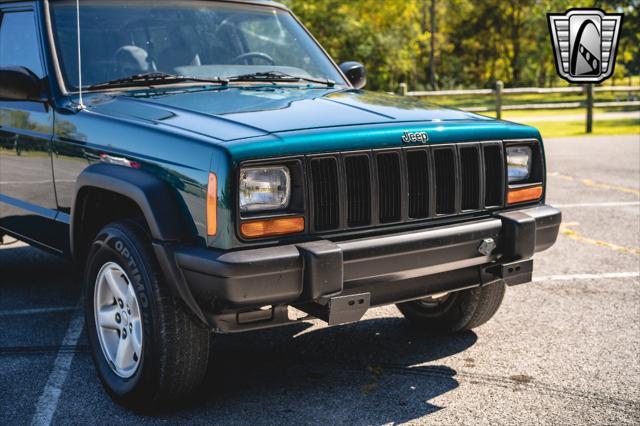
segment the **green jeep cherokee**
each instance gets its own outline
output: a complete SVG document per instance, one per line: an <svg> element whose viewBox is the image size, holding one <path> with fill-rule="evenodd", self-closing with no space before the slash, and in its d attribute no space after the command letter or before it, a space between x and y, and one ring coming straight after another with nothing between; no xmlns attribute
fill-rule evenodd
<svg viewBox="0 0 640 426"><path fill-rule="evenodd" d="M211 333L234 333L295 323L288 310L294 308L331 325L358 321L370 307L395 304L412 324L429 333L453 333L479 326L494 316L507 286L532 281L533 254L551 247L557 237L562 213L545 204L545 162L541 137L537 129L391 95L362 91L366 81L363 65L350 61L338 67L285 6L265 0L189 1L84 0L77 5L74 0L0 1L0 232L73 260L82 274L86 327L97 371L107 391L119 402L136 407L182 398L201 384L207 367Z"/></svg>

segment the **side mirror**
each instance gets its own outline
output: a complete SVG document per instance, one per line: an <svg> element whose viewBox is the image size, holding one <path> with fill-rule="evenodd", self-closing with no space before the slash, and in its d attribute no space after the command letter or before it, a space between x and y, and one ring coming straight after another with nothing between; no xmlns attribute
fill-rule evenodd
<svg viewBox="0 0 640 426"><path fill-rule="evenodd" d="M42 100L41 88L42 88L40 79L31 71L24 67L9 67L5 68L0 68L0 100L23 101L31 100L36 101Z"/></svg>
<svg viewBox="0 0 640 426"><path fill-rule="evenodd" d="M365 67L361 63L355 62L345 62L340 65L340 68L355 89L361 89L365 87L367 80Z"/></svg>

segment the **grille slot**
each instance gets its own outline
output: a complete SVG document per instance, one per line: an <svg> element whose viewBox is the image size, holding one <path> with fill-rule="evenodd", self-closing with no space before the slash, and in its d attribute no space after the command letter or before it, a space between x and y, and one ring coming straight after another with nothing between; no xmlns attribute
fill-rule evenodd
<svg viewBox="0 0 640 426"><path fill-rule="evenodd" d="M486 190L485 201L485 207L494 207L501 206L503 202L504 178L504 165L502 155L502 147L499 145L486 145L484 149L485 186Z"/></svg>
<svg viewBox="0 0 640 426"><path fill-rule="evenodd" d="M479 152L478 147L466 147L460 148L460 163L461 185L461 208L463 211L472 210L476 210L480 208L480 187L481 177L480 173Z"/></svg>
<svg viewBox="0 0 640 426"><path fill-rule="evenodd" d="M399 153L388 153L378 154L377 158L378 174L379 217L381 223L387 223L399 221L401 218L401 199L402 191L400 167L400 158Z"/></svg>
<svg viewBox="0 0 640 426"><path fill-rule="evenodd" d="M347 187L347 223L349 227L365 226L371 224L371 191L370 168L369 156L364 155L350 156L345 158L345 168Z"/></svg>
<svg viewBox="0 0 640 426"><path fill-rule="evenodd" d="M437 149L434 153L435 180L436 192L436 214L441 215L447 215L456 213L456 177L454 149Z"/></svg>
<svg viewBox="0 0 640 426"><path fill-rule="evenodd" d="M313 209L314 217L314 225L316 230L324 231L338 228L340 220L339 190L338 183L338 170L336 158L323 158L311 160Z"/></svg>
<svg viewBox="0 0 640 426"><path fill-rule="evenodd" d="M428 154L424 149L419 151L411 151L407 152L407 171L409 199L409 217L413 219L420 219L429 217L429 197Z"/></svg>

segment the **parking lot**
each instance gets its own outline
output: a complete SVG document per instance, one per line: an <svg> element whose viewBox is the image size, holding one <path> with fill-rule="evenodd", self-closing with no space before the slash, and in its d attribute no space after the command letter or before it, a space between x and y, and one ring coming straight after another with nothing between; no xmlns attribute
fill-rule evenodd
<svg viewBox="0 0 640 426"><path fill-rule="evenodd" d="M640 135L548 140L546 146L548 161L548 203L562 207L564 224L557 245L536 257L536 282L509 289L501 309L492 321L477 330L452 337L425 337L409 328L394 306L371 310L361 323L329 328L314 320L286 328L249 334L217 336L209 379L198 396L182 409L151 417L133 414L112 403L99 384L89 353L78 306L81 290L71 279L68 265L38 250L6 238L0 252L0 424L176 422L238 424L386 424L390 423L477 424L638 424L640 416Z"/></svg>

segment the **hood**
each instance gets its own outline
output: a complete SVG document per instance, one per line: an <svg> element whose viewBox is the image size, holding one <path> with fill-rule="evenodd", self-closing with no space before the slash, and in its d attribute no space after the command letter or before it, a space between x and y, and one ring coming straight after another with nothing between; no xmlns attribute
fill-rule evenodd
<svg viewBox="0 0 640 426"><path fill-rule="evenodd" d="M136 92L114 96L96 95L90 108L99 113L143 120L175 127L226 141L255 137L273 133L346 126L387 124L409 122L494 121L488 118L458 110L439 107L417 99L364 91L273 86L235 87L222 88L172 91L148 92Z"/></svg>

